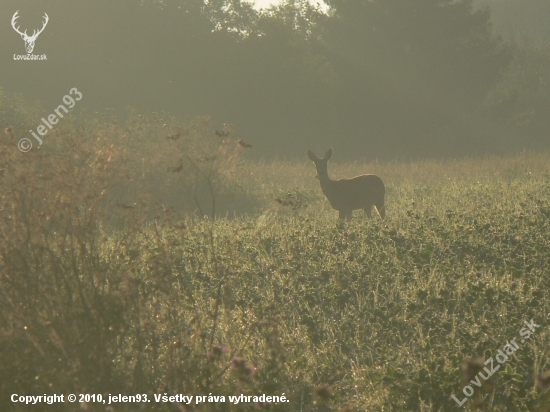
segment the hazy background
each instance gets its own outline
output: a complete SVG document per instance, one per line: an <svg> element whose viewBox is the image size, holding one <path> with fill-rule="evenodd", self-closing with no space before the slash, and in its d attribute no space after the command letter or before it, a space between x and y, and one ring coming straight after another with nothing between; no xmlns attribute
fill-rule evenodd
<svg viewBox="0 0 550 412"><path fill-rule="evenodd" d="M29 101L40 100L44 113L49 115L73 86L84 94L77 108L98 111L113 109L123 123L129 105L141 112L164 111L180 117L211 114L214 124L232 123L246 141L254 145L251 156L302 156L307 148L321 151L332 145L339 158L399 158L444 157L548 147L550 119L550 3L546 0L495 0L461 1L411 0L329 0L323 10L304 1L292 0L261 11L249 4L233 0L198 0L130 1L85 0L2 1L1 51L4 58L0 60L1 87L6 91L20 93ZM25 54L23 41L9 24L16 9L20 13L18 24L29 32L41 27L43 12L47 12L51 21L37 40L34 54L47 54L46 62L13 61L13 54Z"/></svg>

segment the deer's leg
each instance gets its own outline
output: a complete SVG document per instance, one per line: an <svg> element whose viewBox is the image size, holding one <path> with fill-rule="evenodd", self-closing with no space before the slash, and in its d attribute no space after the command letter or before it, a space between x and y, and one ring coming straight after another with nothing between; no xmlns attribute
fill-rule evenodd
<svg viewBox="0 0 550 412"><path fill-rule="evenodd" d="M352 215L352 211L350 210L339 210L339 219L342 220L351 221Z"/></svg>
<svg viewBox="0 0 550 412"><path fill-rule="evenodd" d="M368 206L364 207L364 210L367 215L369 219L372 218L371 211L372 209L372 205L366 205Z"/></svg>
<svg viewBox="0 0 550 412"><path fill-rule="evenodd" d="M382 197L376 205L377 210L381 218L384 219L385 217L385 209L384 198Z"/></svg>
<svg viewBox="0 0 550 412"><path fill-rule="evenodd" d="M381 206L376 206L378 212L382 220L383 219L385 218L385 204L384 206L383 202Z"/></svg>

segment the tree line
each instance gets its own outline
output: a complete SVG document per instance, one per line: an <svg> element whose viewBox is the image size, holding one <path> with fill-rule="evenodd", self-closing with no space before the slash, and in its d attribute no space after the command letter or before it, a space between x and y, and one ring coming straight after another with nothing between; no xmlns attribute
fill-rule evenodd
<svg viewBox="0 0 550 412"><path fill-rule="evenodd" d="M288 0L267 10L258 10L239 0L138 0L65 2L54 0L45 5L52 21L37 43L49 56L46 65L24 66L5 59L0 64L0 70L6 74L4 88L42 99L43 103L56 99L67 83L82 90L86 104L95 109L113 108L121 113L129 105L143 111L166 111L179 116L211 115L215 122L233 123L245 139L254 144L254 154L261 156L301 156L307 148L323 150L334 145L342 157L377 158L444 156L490 153L524 148L539 149L547 146L550 114L550 51L543 46L518 45L501 40L490 23L490 8L474 9L471 0L326 0L328 8L323 10L305 0ZM11 50L21 46L17 35L5 32ZM7 16L16 3L8 2L1 7ZM34 8L28 14L43 12Z"/></svg>

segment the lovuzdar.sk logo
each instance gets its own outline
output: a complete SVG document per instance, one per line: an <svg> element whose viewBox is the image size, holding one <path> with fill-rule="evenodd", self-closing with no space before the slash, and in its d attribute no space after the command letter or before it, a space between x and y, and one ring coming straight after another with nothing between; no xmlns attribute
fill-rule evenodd
<svg viewBox="0 0 550 412"><path fill-rule="evenodd" d="M20 34L25 43L26 55L18 55L14 54L14 60L47 60L46 55L38 55L32 54L34 49L36 40L45 28L49 20L49 16L44 12L44 21L41 29L38 30L34 29L32 35L27 35L27 28L23 33L20 29L19 25L16 26L19 15L19 10L14 13L11 22L12 26L15 31Z"/></svg>

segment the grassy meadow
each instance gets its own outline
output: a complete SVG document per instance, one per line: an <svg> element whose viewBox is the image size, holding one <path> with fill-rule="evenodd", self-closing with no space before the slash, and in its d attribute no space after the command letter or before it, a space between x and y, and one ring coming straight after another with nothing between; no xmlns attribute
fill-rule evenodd
<svg viewBox="0 0 550 412"><path fill-rule="evenodd" d="M369 219L357 210L351 223L340 222L320 190L313 163L304 154L297 161L248 161L242 140L229 125L214 131L206 117L179 121L156 113L146 118L132 113L126 125L120 127L105 114L78 125L70 118L45 137L43 146L22 154L17 149L16 139L26 131L24 125L3 135L0 150L0 370L0 410L179 411L447 411L460 409L452 395L462 401L466 384L474 388L461 410L510 411L548 411L548 338L550 246L550 153L538 153L441 161L348 163L338 162L338 147L328 169L334 179L368 172L380 175L387 186L387 220ZM55 394L147 395L151 402L106 404L91 401L49 405L27 405L10 402L11 395ZM482 363L516 337L518 347L489 379L472 385ZM226 401L194 403L156 402L153 394L224 396ZM247 402L231 405L229 395L284 395L289 402L275 404ZM522 343L518 332L532 319L540 326Z"/></svg>

